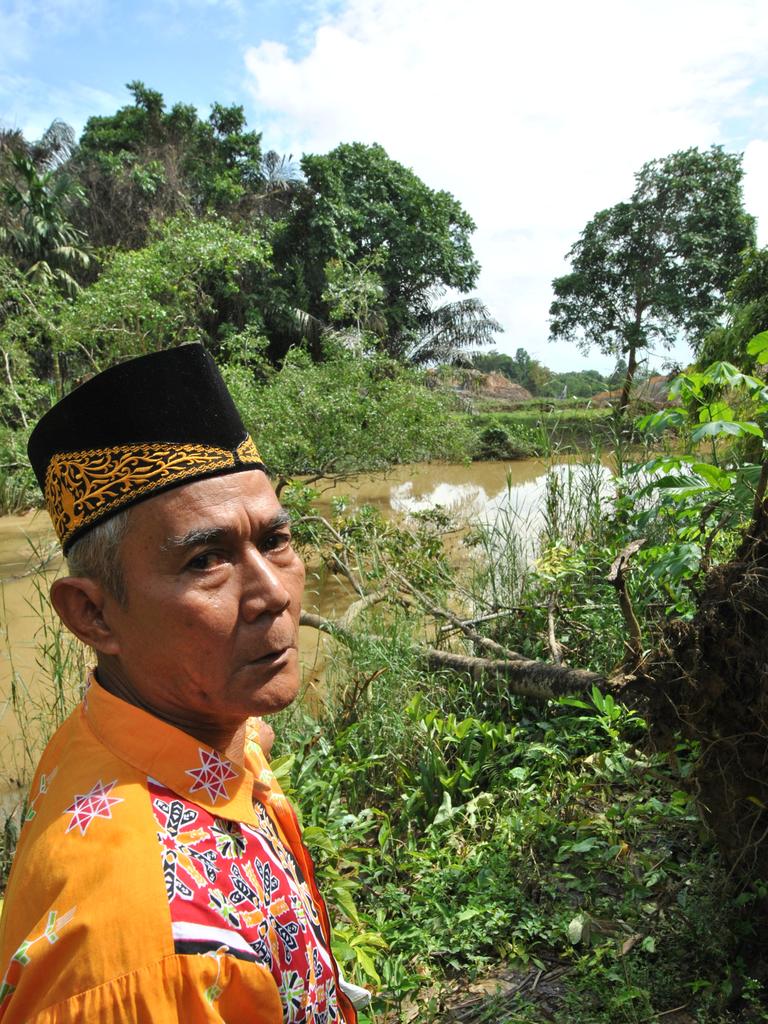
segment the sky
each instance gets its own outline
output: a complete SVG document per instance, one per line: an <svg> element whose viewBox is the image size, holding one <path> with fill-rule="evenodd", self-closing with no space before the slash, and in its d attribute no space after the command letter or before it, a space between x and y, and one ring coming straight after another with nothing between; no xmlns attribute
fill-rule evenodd
<svg viewBox="0 0 768 1024"><path fill-rule="evenodd" d="M23 0L0 0L0 122L36 139L56 116L81 129L89 115L111 113L129 101L125 83L138 78L173 102L193 103L204 117L213 101L243 104L251 127L262 132L264 148L292 154L327 152L341 142L377 142L432 187L452 192L477 223L473 244L482 268L476 292L504 328L495 347L511 354L520 346L557 372L592 367L610 372L614 360L595 351L583 357L572 343L547 341L552 279L568 270L567 252L593 213L629 197L641 164L680 149L718 145L744 154L746 208L758 218L758 240L768 245L768 4L763 0L515 0ZM684 363L690 353L682 343L670 355ZM657 352L651 362L658 368L669 354Z"/></svg>

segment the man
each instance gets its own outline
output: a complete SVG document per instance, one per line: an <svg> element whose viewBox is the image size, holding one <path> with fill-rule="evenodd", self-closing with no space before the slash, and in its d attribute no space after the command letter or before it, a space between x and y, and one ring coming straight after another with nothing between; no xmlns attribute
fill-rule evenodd
<svg viewBox="0 0 768 1024"><path fill-rule="evenodd" d="M51 599L64 624L97 654L84 699L48 745L31 788L29 804L7 890L0 939L0 1019L3 1023L154 1022L352 1023L357 1019L330 950L330 926L294 812L276 784L250 725L253 717L277 711L293 701L298 689L298 623L305 571L291 544L289 518L276 499L258 454L210 357L195 344L125 362L85 382L44 416L30 438L30 457L69 563L70 575L53 583Z"/></svg>

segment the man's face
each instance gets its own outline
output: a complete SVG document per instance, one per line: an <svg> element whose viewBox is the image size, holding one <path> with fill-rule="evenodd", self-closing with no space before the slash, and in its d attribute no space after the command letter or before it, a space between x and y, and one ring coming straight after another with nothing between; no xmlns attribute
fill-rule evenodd
<svg viewBox="0 0 768 1024"><path fill-rule="evenodd" d="M123 605L109 598L104 611L115 641L115 666L142 705L191 734L240 725L246 717L277 711L295 699L298 687L298 622L304 582L304 566L292 547L287 519L266 476L258 470L197 481L162 494L134 507L120 551L128 599Z"/></svg>

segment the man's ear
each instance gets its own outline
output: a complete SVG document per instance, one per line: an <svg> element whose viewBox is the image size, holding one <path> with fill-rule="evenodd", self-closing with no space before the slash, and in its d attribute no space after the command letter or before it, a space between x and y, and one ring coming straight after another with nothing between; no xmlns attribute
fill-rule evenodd
<svg viewBox="0 0 768 1024"><path fill-rule="evenodd" d="M58 615L66 627L83 642L103 654L118 654L119 646L104 614L107 597L101 584L95 580L83 577L66 577L55 580L51 588L51 601Z"/></svg>

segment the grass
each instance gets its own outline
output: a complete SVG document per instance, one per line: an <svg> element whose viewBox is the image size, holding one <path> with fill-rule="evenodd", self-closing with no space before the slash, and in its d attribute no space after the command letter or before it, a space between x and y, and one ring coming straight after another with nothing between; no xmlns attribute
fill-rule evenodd
<svg viewBox="0 0 768 1024"><path fill-rule="evenodd" d="M524 406L512 411L481 412L471 416L472 429L479 433L491 426L498 426L512 434L526 433L535 438L540 453L547 453L556 447L563 449L589 450L596 441L606 444L614 439L615 431L615 421L610 408L574 407L553 402L543 407L539 403Z"/></svg>
<svg viewBox="0 0 768 1024"><path fill-rule="evenodd" d="M1 782L5 791L19 794L16 809L8 807L0 832L0 888L4 888L25 806L27 791L46 743L80 699L87 665L86 649L62 627L48 600L49 579L46 574L50 561L50 552L39 547L32 550L37 563L33 569L29 610L37 622L35 642L35 664L32 671L43 683L33 680L29 670L22 671L14 661L14 636L10 633L4 601L4 590L0 584L0 630L9 659L10 692L6 695L5 714L13 725L7 731L14 737L3 752L5 775Z"/></svg>

